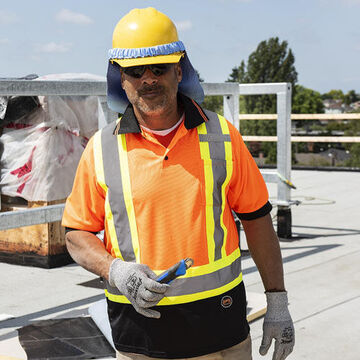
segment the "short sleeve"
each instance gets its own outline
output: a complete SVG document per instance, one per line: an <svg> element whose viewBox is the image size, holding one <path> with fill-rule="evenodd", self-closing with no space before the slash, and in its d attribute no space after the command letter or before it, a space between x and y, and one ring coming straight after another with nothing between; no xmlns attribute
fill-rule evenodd
<svg viewBox="0 0 360 360"><path fill-rule="evenodd" d="M105 199L105 195L104 191L97 182L95 173L93 147L93 138L91 138L88 143L81 157L76 173L71 194L67 199L62 220L62 225L65 227L93 232L97 232L104 229L104 219L105 211L104 207Z"/></svg>
<svg viewBox="0 0 360 360"><path fill-rule="evenodd" d="M243 220L252 220L263 216L267 214L271 211L272 207L269 201L269 197L266 185L264 180L253 158L247 148L240 134L234 126L229 123L233 154L233 173L229 187L228 200L232 210L236 212L239 218Z"/></svg>

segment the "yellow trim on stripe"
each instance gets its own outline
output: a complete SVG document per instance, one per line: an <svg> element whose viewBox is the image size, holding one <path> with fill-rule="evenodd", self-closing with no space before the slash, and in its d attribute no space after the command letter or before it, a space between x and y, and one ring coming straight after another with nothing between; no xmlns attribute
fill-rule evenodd
<svg viewBox="0 0 360 360"><path fill-rule="evenodd" d="M209 143L205 142L199 141L199 144L201 157L204 162L205 193L205 202L206 232L208 252L208 258L210 263L213 263L215 259L215 244L214 239L215 225L213 211L213 186L214 188L213 180L212 161L210 157L210 150ZM207 134L207 131L205 123L203 123L197 127L198 134Z"/></svg>
<svg viewBox="0 0 360 360"><path fill-rule="evenodd" d="M219 115L218 116L220 123L220 124L222 131L222 132L225 136L225 134L230 134L228 124L226 120L223 116Z"/></svg>
<svg viewBox="0 0 360 360"><path fill-rule="evenodd" d="M222 209L220 219L220 223L224 233L223 245L221 251L222 257L226 256L226 244L228 236L228 232L227 228L224 223L224 212L226 203L225 198L226 200L226 188L228 185L232 176L233 172L232 149L232 145L231 141L225 141L224 144L225 150L226 172L226 177L221 189L222 199ZM218 115L221 127L223 134L230 134L228 124L225 118L219 115Z"/></svg>
<svg viewBox="0 0 360 360"><path fill-rule="evenodd" d="M125 303L130 304L131 302L123 295L116 295L112 294L106 289L104 289L105 295L108 299L114 302L121 303Z"/></svg>
<svg viewBox="0 0 360 360"><path fill-rule="evenodd" d="M93 146L94 161L96 177L97 181L106 193L108 191L107 187L105 183L105 179L103 162L102 151L101 140L101 136L102 130L99 130L94 136L94 148Z"/></svg>
<svg viewBox="0 0 360 360"><path fill-rule="evenodd" d="M114 250L115 256L123 260L124 260L123 255L122 255L120 250L116 232L113 216L111 209L109 200L108 195L109 194L107 191L105 201L105 215L106 221L108 225L108 230L113 250Z"/></svg>
<svg viewBox="0 0 360 360"><path fill-rule="evenodd" d="M114 251L115 255L123 260L123 257L119 248L116 234L114 221L109 202L108 195L108 188L105 182L105 178L103 160L102 147L101 138L102 130L99 130L94 137L94 160L96 177L99 184L104 190L106 195L105 200L105 216L108 227L108 230L112 247Z"/></svg>
<svg viewBox="0 0 360 360"><path fill-rule="evenodd" d="M197 128L198 134L207 134L206 124L204 123L200 124Z"/></svg>
<svg viewBox="0 0 360 360"><path fill-rule="evenodd" d="M127 149L126 138L126 134L122 134L117 137L118 139L118 144L122 183L124 200L128 216L131 236L133 248L137 264L140 263L140 251L136 221L134 207L132 199L132 195L129 169Z"/></svg>
<svg viewBox="0 0 360 360"><path fill-rule="evenodd" d="M158 304L159 306L168 305L172 305L186 303L204 299L216 296L226 292L232 289L236 286L242 282L242 273L240 273L238 277L229 283L221 287L211 290L201 292L193 294L189 294L185 295L168 297L163 298ZM123 295L116 295L110 294L105 288L105 294L108 299L114 302L126 303L130 304L130 301Z"/></svg>
<svg viewBox="0 0 360 360"><path fill-rule="evenodd" d="M230 266L234 261L240 257L240 249L238 248L229 255L211 263L205 265L199 266L193 266L186 271L186 275L180 277L180 278L184 278L200 276L208 274ZM157 274L161 274L165 270L152 270Z"/></svg>

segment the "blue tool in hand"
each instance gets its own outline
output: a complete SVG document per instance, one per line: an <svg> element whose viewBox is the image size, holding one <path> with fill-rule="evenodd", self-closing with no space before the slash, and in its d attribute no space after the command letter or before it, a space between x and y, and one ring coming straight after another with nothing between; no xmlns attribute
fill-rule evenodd
<svg viewBox="0 0 360 360"><path fill-rule="evenodd" d="M193 265L193 261L191 258L187 258L182 260L168 269L163 273L156 278L156 281L163 283L168 284L172 281L179 276L184 275L185 275L187 269L191 267Z"/></svg>

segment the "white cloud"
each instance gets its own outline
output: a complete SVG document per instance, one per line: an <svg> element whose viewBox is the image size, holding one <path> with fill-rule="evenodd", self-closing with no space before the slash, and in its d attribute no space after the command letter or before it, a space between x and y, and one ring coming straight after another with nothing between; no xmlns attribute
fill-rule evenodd
<svg viewBox="0 0 360 360"><path fill-rule="evenodd" d="M35 50L38 52L43 53L64 53L70 51L72 44L70 43L66 43L58 44L54 42L49 42L51 43L42 44L38 44L35 46Z"/></svg>
<svg viewBox="0 0 360 360"><path fill-rule="evenodd" d="M56 20L60 22L70 23L77 24L89 24L93 22L91 18L86 15L79 13L73 12L67 9L62 9L56 16Z"/></svg>
<svg viewBox="0 0 360 360"><path fill-rule="evenodd" d="M5 38L0 38L0 45L8 44L10 42L9 39Z"/></svg>
<svg viewBox="0 0 360 360"><path fill-rule="evenodd" d="M2 10L0 10L0 25L5 25L13 23L16 23L19 19L17 15L15 13Z"/></svg>
<svg viewBox="0 0 360 360"><path fill-rule="evenodd" d="M190 20L186 20L184 21L180 21L175 23L176 27L178 31L186 31L192 28L192 24Z"/></svg>
<svg viewBox="0 0 360 360"><path fill-rule="evenodd" d="M342 1L349 5L360 5L360 0L344 0Z"/></svg>

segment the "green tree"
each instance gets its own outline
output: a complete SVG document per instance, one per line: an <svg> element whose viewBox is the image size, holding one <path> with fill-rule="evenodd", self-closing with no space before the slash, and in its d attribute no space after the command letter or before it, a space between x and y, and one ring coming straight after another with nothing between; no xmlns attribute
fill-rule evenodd
<svg viewBox="0 0 360 360"><path fill-rule="evenodd" d="M313 90L300 85L295 85L295 94L293 98L292 105L292 113L304 114L319 113L324 113L324 107L321 95L319 92Z"/></svg>
<svg viewBox="0 0 360 360"><path fill-rule="evenodd" d="M278 37L276 37L260 42L255 51L251 53L246 64L243 60L238 68L232 68L232 72L229 76L228 81L247 83L291 82L293 88L293 97L295 94L295 90L294 86L297 81L297 72L295 68L295 58L292 50L288 46L287 40L280 42ZM247 96L240 100L241 112L254 113L276 113L276 95L263 95L261 96ZM257 121L241 121L241 132L245 135L276 135L276 121L255 120ZM263 143L262 149L267 157L267 162L276 163L276 144L272 143Z"/></svg>
<svg viewBox="0 0 360 360"><path fill-rule="evenodd" d="M360 144L358 143L353 143L355 144L351 144L348 149L349 152L351 157L345 162L345 166L360 168Z"/></svg>
<svg viewBox="0 0 360 360"><path fill-rule="evenodd" d="M333 89L326 93L322 94L322 98L323 100L327 99L334 100L340 100L344 101L345 96L342 90L337 90Z"/></svg>
<svg viewBox="0 0 360 360"><path fill-rule="evenodd" d="M297 84L295 87L295 94L293 98L292 105L292 113L308 114L313 113L324 113L324 108L323 101L319 92L313 90ZM301 128L305 127L307 130L315 125L320 125L319 120L310 121L312 120L300 120L296 121L296 128Z"/></svg>
<svg viewBox="0 0 360 360"><path fill-rule="evenodd" d="M205 96L204 98L204 102L202 103L202 107L204 107L204 108L215 112L221 114L223 113L223 96L219 95L214 95L216 96Z"/></svg>
<svg viewBox="0 0 360 360"><path fill-rule="evenodd" d="M356 90L351 90L346 94L344 96L344 102L348 105L359 100L360 100L360 94L358 94L354 91Z"/></svg>
<svg viewBox="0 0 360 360"><path fill-rule="evenodd" d="M232 72L227 80L227 82L235 82L244 83L242 82L246 81L246 66L244 60L242 60L240 66L238 67L234 67L232 70Z"/></svg>
<svg viewBox="0 0 360 360"><path fill-rule="evenodd" d="M346 167L347 166L360 168L360 143L354 143L350 144L346 144L345 146L346 150L348 150L350 155L350 159L345 162ZM345 136L360 136L360 121L358 120L351 120L349 123L349 127L344 133ZM360 112L360 111L353 111L356 112Z"/></svg>
<svg viewBox="0 0 360 360"><path fill-rule="evenodd" d="M291 49L288 49L288 45L287 41L280 42L278 37L276 37L259 43L256 50L250 54L246 68L246 73L244 77L244 82L249 83L289 82L294 86L297 81L297 74L294 63L295 63L295 58ZM246 110L250 113L276 113L276 99L275 95L264 95L262 96L250 96L246 97Z"/></svg>

